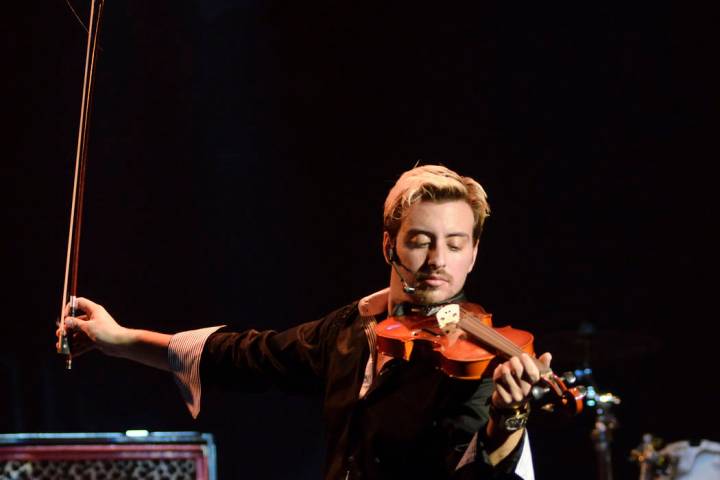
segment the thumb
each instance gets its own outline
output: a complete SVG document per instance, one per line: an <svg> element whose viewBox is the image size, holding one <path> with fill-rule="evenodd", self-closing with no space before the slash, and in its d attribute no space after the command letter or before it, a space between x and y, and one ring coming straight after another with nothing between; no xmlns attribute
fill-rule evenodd
<svg viewBox="0 0 720 480"><path fill-rule="evenodd" d="M86 332L87 326L88 321L75 317L65 317L64 322L65 329L68 331L79 331Z"/></svg>

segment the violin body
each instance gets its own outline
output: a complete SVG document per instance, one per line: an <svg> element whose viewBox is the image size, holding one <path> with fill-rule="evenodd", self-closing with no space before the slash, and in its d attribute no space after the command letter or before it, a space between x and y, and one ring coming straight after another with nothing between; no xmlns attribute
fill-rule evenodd
<svg viewBox="0 0 720 480"><path fill-rule="evenodd" d="M493 368L499 361L497 352L475 340L459 329L449 332L443 331L435 317L401 316L403 317L390 317L378 324L376 328L378 351L388 356L408 360L419 350L434 357L434 364L450 377L467 380L479 379L492 374ZM509 340L524 352L532 356L535 354L533 346L533 335L526 331L507 326L493 329ZM492 316L484 311L480 305L463 303L465 309L473 312L479 321L492 328ZM488 370L489 365L494 366Z"/></svg>
<svg viewBox="0 0 720 480"><path fill-rule="evenodd" d="M446 305L435 309L433 315L412 315L389 317L375 327L378 353L408 361L415 355L427 355L431 357L434 365L450 377L465 380L475 380L492 376L495 366L509 358L526 353L531 356L540 371L542 388L533 388L533 397L539 401L548 393L553 393L555 397L541 408L550 411L561 411L574 415L582 410L585 391L576 387L568 388L562 380L536 358L533 343L534 338L532 333L507 326L495 329L492 325L492 317L480 305L468 303Z"/></svg>

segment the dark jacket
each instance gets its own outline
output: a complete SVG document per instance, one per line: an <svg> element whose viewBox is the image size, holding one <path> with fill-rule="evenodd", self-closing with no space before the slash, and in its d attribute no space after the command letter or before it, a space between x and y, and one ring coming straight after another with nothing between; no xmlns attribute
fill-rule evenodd
<svg viewBox="0 0 720 480"><path fill-rule="evenodd" d="M213 385L248 391L256 391L274 387L296 392L319 392L323 397L327 447L325 479L350 479L450 478L474 433L480 431L480 448L488 413L488 404L492 389L492 380L468 381L449 378L423 358L414 358L410 361L392 360L387 362L362 400L359 394L370 352L362 318L355 302L316 321L306 323L282 332L253 330L237 333L220 330L209 337L202 354L200 368L203 385ZM485 465L476 465L463 472L482 472L478 478L491 478L512 470L519 454L515 453L494 470Z"/></svg>

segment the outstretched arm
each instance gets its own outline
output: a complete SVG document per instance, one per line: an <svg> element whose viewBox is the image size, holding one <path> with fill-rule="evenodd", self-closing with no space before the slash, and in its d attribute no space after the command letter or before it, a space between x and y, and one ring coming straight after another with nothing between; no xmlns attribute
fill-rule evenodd
<svg viewBox="0 0 720 480"><path fill-rule="evenodd" d="M77 301L77 308L85 313L76 317L64 316L64 326L73 346L73 354L77 356L90 350L97 349L108 355L125 358L156 368L169 371L168 350L171 335L151 331L125 328L117 323L104 307L85 298L79 297ZM69 311L69 306L66 310L66 316ZM57 333L61 331L62 326Z"/></svg>

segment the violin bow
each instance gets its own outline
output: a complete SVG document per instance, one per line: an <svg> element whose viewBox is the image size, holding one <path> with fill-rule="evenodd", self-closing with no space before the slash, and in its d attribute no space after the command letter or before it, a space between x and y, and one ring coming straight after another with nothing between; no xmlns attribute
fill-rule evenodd
<svg viewBox="0 0 720 480"><path fill-rule="evenodd" d="M83 200L84 196L88 145L88 136L91 101L94 88L94 76L96 63L97 43L104 0L90 0L90 15L87 30L87 41L85 65L77 143L71 207L63 290L59 324L59 337L56 347L58 353L65 356L65 366L69 371L72 367L72 350L65 326L65 315L75 316L78 314L77 305L77 291L81 228L82 224Z"/></svg>

